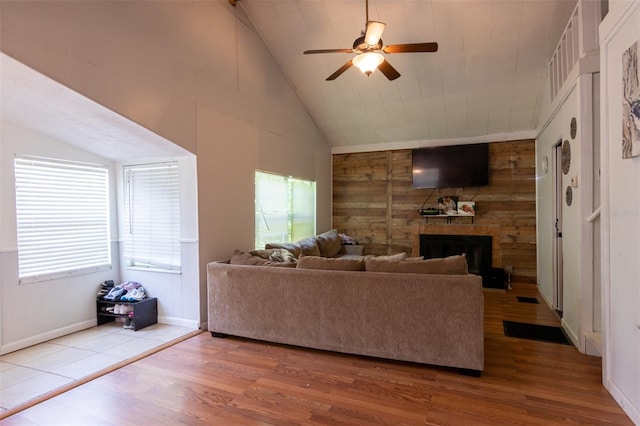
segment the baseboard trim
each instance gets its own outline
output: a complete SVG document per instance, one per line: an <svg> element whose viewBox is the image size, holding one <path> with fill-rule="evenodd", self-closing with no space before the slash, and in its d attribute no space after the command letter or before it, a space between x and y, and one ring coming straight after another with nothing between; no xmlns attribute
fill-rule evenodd
<svg viewBox="0 0 640 426"><path fill-rule="evenodd" d="M592 356L602 357L603 352L602 348L602 336L600 332L586 332L585 335L585 354Z"/></svg>
<svg viewBox="0 0 640 426"><path fill-rule="evenodd" d="M3 355L38 344L61 337L65 336L69 334L97 326L97 320L94 318L89 320L84 321L33 336L14 342L3 345L0 348L0 355Z"/></svg>
<svg viewBox="0 0 640 426"><path fill-rule="evenodd" d="M196 320L190 320L182 318L171 317L165 316L158 316L158 323L177 326L183 327L195 330L199 328L200 323Z"/></svg>
<svg viewBox="0 0 640 426"><path fill-rule="evenodd" d="M579 338L569 326L566 321L565 322L563 318L561 321L561 325L567 336L571 342L576 348L580 349L578 342L579 342Z"/></svg>
<svg viewBox="0 0 640 426"><path fill-rule="evenodd" d="M622 409L630 418L633 423L640 426L640 406L634 406L633 402L627 398L621 390L610 379L605 383L605 387L609 392Z"/></svg>

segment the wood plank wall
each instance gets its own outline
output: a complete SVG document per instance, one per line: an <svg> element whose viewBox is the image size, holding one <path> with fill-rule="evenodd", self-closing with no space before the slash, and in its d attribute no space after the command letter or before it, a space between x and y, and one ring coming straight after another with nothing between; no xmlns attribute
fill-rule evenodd
<svg viewBox="0 0 640 426"><path fill-rule="evenodd" d="M457 189L413 189L411 173L411 150L401 150L333 155L333 227L344 233L357 238L365 247L365 253L378 255L402 252L412 253L414 238L426 221L417 212L426 200L426 207L436 206L438 196L457 195L459 200L472 200L476 202L476 216L472 225L469 218L454 218L452 224L470 226L498 226L500 230L501 264L492 266L513 266L512 280L523 283L536 283L536 240L535 147L534 140L490 143L490 177L488 186ZM464 226L450 226L445 219L430 218L429 226L449 227L456 234L464 230Z"/></svg>

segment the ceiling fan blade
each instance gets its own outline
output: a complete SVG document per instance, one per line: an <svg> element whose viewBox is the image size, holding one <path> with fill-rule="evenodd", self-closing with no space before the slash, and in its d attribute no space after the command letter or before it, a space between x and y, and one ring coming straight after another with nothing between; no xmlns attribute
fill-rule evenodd
<svg viewBox="0 0 640 426"><path fill-rule="evenodd" d="M393 53L407 53L430 52L436 52L438 49L438 43L434 42L430 42L426 43L401 44L393 45L384 46L383 51L388 54Z"/></svg>
<svg viewBox="0 0 640 426"><path fill-rule="evenodd" d="M378 68L388 79L389 81L394 80L401 76L401 75L390 63L385 60L378 66Z"/></svg>
<svg viewBox="0 0 640 426"><path fill-rule="evenodd" d="M364 38L364 41L370 46L376 46L379 42L386 26L386 24L381 22L372 21L367 22L366 31Z"/></svg>
<svg viewBox="0 0 640 426"><path fill-rule="evenodd" d="M330 81L334 80L353 65L352 60L349 60L349 61L327 78L326 81Z"/></svg>
<svg viewBox="0 0 640 426"><path fill-rule="evenodd" d="M332 53L353 53L353 49L321 49L317 50L307 50L302 53L304 54L311 54Z"/></svg>

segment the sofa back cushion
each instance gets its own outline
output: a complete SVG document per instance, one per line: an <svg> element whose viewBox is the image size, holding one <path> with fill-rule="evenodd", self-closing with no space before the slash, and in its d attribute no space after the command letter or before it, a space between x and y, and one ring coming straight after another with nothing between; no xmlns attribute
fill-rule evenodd
<svg viewBox="0 0 640 426"><path fill-rule="evenodd" d="M321 254L315 237L307 237L297 242L301 249L301 255L308 256L320 256Z"/></svg>
<svg viewBox="0 0 640 426"><path fill-rule="evenodd" d="M304 269L329 270L354 271L365 271L365 263L363 258L328 258L316 256L309 256L301 255L299 259L298 258L297 268Z"/></svg>
<svg viewBox="0 0 640 426"><path fill-rule="evenodd" d="M332 229L332 230L316 235L316 239L318 247L320 252L320 256L327 257L333 257L339 254L341 247L341 240L338 233L337 229Z"/></svg>
<svg viewBox="0 0 640 426"><path fill-rule="evenodd" d="M399 253L391 255L381 255L371 258L371 260L378 261L403 261L407 259L407 254L404 252L400 253Z"/></svg>
<svg viewBox="0 0 640 426"><path fill-rule="evenodd" d="M367 259L365 263L365 270L373 272L392 272L409 273L432 274L461 275L468 275L468 267L466 258L466 254L462 254L443 258L437 258L418 261L390 261L371 259Z"/></svg>

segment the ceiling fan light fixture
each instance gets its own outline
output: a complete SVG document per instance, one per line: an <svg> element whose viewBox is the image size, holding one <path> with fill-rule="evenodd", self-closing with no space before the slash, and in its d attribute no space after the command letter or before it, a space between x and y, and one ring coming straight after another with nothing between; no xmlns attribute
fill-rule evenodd
<svg viewBox="0 0 640 426"><path fill-rule="evenodd" d="M369 75L376 70L379 65L384 62L384 58L381 54L373 52L366 52L358 55L352 60L353 64L361 70L364 74Z"/></svg>
<svg viewBox="0 0 640 426"><path fill-rule="evenodd" d="M374 21L369 21L366 27L365 42L370 46L376 46L379 42L386 25L385 23Z"/></svg>

